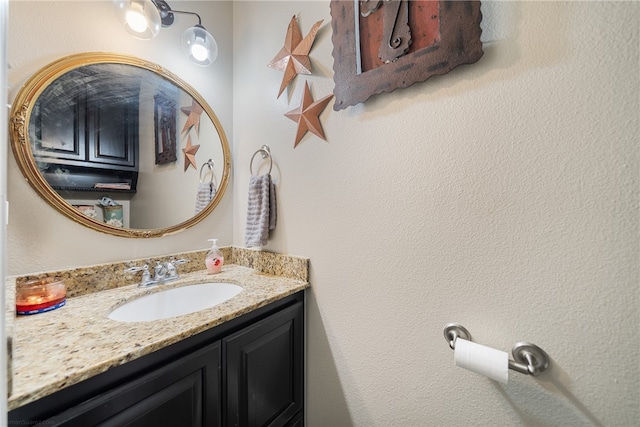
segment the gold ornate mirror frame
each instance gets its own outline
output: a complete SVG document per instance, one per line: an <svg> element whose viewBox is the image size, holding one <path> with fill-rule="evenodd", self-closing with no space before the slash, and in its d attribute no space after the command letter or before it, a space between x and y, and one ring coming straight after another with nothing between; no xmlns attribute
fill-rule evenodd
<svg viewBox="0 0 640 427"><path fill-rule="evenodd" d="M231 156L227 138L219 120L203 97L183 80L156 64L129 56L110 53L83 53L64 57L44 67L30 78L19 91L13 103L9 120L10 143L18 165L24 177L36 192L55 209L74 221L94 230L116 236L143 238L160 237L180 232L198 223L211 213L221 200L228 184L231 167ZM141 229L121 228L107 224L86 216L68 202L49 185L37 166L29 137L29 125L35 102L45 89L55 80L64 74L79 67L101 63L130 65L151 71L179 87L200 104L213 123L221 142L224 165L215 196L203 210L184 222L164 228L150 229Z"/></svg>

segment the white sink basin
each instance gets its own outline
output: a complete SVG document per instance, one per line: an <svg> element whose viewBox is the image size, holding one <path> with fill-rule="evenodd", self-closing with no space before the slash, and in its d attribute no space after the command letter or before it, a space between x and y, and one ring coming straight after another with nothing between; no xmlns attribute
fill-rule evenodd
<svg viewBox="0 0 640 427"><path fill-rule="evenodd" d="M242 287L234 284L218 282L191 285L163 290L152 294L143 296L125 304L111 311L108 317L113 320L124 322L138 322L158 320L179 316L199 311L222 303L242 292Z"/></svg>

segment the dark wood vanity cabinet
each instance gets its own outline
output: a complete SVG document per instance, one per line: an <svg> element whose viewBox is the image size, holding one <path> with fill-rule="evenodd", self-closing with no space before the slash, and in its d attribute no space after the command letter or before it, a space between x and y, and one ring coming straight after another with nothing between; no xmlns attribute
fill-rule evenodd
<svg viewBox="0 0 640 427"><path fill-rule="evenodd" d="M299 292L200 334L121 366L17 409L9 412L9 425L77 426L82 427L97 426L176 427L233 426L237 427L280 426L303 426L304 368L304 293Z"/></svg>

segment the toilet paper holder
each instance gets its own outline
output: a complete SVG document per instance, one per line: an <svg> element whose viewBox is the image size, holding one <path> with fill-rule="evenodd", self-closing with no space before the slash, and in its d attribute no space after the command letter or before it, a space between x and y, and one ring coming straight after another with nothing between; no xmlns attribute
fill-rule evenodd
<svg viewBox="0 0 640 427"><path fill-rule="evenodd" d="M549 357L546 352L536 345L528 342L518 342L513 347L512 352L514 359L508 361L508 368L518 372L535 376L544 371L549 367L550 362ZM472 342L471 333L464 327L456 323L449 323L444 328L444 335L451 349L455 349L455 342L458 337Z"/></svg>

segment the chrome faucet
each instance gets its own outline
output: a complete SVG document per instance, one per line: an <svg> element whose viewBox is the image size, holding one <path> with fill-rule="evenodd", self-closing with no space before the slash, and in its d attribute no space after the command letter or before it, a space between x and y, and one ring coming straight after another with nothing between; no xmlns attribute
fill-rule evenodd
<svg viewBox="0 0 640 427"><path fill-rule="evenodd" d="M132 273L142 271L142 275L141 280L138 285L140 287L144 287L166 283L178 279L179 277L177 269L177 265L178 265L188 262L188 260L182 259L178 260L172 259L170 261L163 263L158 262L154 268L154 278L151 277L151 273L147 264L141 267L131 267L124 270L125 273Z"/></svg>
<svg viewBox="0 0 640 427"><path fill-rule="evenodd" d="M154 268L154 277L157 283L163 282L165 281L168 270L167 265L165 264L169 264L171 263L162 264L158 261L156 265Z"/></svg>

